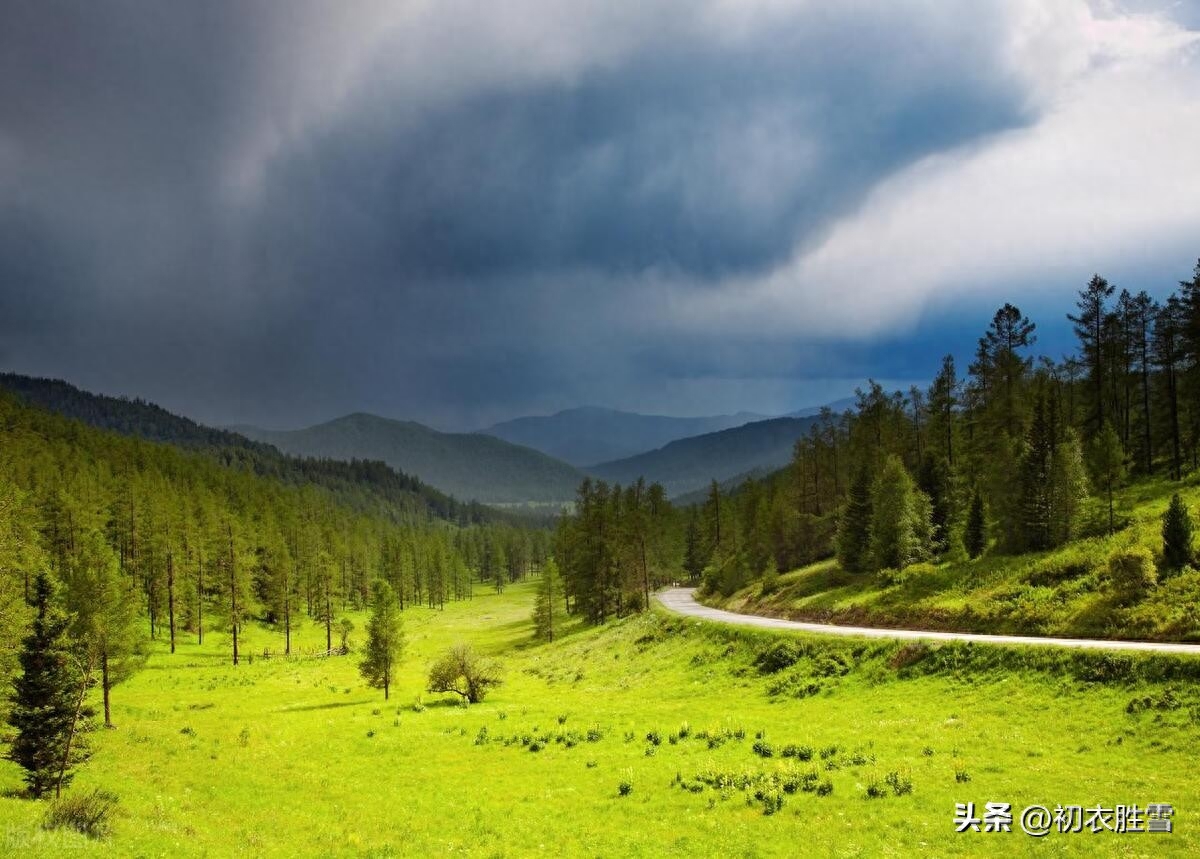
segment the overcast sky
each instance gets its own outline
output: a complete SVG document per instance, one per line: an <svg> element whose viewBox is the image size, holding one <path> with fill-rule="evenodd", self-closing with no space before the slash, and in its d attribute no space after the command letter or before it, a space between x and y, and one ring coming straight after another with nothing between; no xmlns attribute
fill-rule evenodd
<svg viewBox="0 0 1200 859"><path fill-rule="evenodd" d="M819 0L400 2L0 2L0 367L154 400L205 421L297 426L360 409L456 429L588 403L658 413L781 412L847 395L868 376L898 382L930 378L942 353L968 354L998 304L1011 299L1033 317L1052 355L1072 348L1064 315L1094 270L1123 286L1164 296L1200 258L1200 2L1045 0Z"/></svg>

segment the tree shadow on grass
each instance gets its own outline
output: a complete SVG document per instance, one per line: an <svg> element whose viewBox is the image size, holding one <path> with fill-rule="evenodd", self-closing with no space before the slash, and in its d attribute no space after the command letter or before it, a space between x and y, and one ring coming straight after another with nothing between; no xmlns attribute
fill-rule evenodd
<svg viewBox="0 0 1200 859"><path fill-rule="evenodd" d="M302 712L324 710L342 708L372 703L374 699L368 698L343 701L331 702L323 704L297 705L283 707L277 712Z"/></svg>

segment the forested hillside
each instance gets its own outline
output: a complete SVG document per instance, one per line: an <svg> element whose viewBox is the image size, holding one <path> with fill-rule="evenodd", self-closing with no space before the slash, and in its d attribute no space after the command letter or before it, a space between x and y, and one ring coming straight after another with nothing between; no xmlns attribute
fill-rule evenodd
<svg viewBox="0 0 1200 859"><path fill-rule="evenodd" d="M219 463L205 453L99 430L24 403L12 394L0 393L0 636L0 680L8 682L18 639L25 633L35 574L48 569L64 592L65 604L84 624L76 635L91 646L105 691L125 674L149 638L173 643L184 636L199 640L214 632L230 637L230 659L238 661L238 632L253 619L276 629L278 651L290 649L292 624L306 617L324 626L326 648L333 648L340 615L365 605L373 579L389 582L400 604L419 603L434 607L471 596L476 582L485 579L498 590L542 564L549 543L546 532L493 525L458 527L436 518L420 505L399 506L368 492L354 504L347 503L342 492L317 485L295 485Z"/></svg>
<svg viewBox="0 0 1200 859"><path fill-rule="evenodd" d="M426 511L441 518L464 523L486 521L497 518L497 513L474 503L462 503L406 473L394 469L380 461L364 457L344 460L289 457L270 444L252 440L236 432L208 427L140 399L117 398L86 392L64 381L0 373L0 387L18 395L27 402L98 428L195 450L218 463L295 485L317 484L335 492L340 499L361 508L381 503L416 513Z"/></svg>
<svg viewBox="0 0 1200 859"><path fill-rule="evenodd" d="M524 417L495 425L481 432L538 450L582 468L655 450L676 440L732 428L765 419L764 415L742 412L736 414L701 417L674 417L640 414L596 407L581 407L561 411L553 415Z"/></svg>
<svg viewBox="0 0 1200 859"><path fill-rule="evenodd" d="M392 420L368 414L353 414L319 425L295 431L274 431L248 427L239 428L244 434L295 455L347 460L354 459L380 460L458 498L487 503L568 502L581 476L572 466L539 452L486 435L471 433L443 433L414 422Z"/></svg>
<svg viewBox="0 0 1200 859"><path fill-rule="evenodd" d="M796 440L787 469L727 492L714 480L703 505L652 516L622 487L588 481L580 487L578 513L560 527L559 545L569 588L578 591L580 604L607 604L601 594L615 585L629 602L649 568L651 582L668 580L680 570L714 597L728 597L755 583L738 598L767 597L780 587L779 574L826 558L835 560L783 580L807 616L914 623L913 610L925 597L935 625L1172 637L1200 635L1200 624L1170 606L1193 603L1196 581L1188 505L1197 499L1187 487L1200 459L1200 263L1193 276L1163 302L1117 289L1098 274L1085 285L1070 316L1079 340L1079 354L1058 360L1034 354L1036 324L1010 303L995 312L964 375L947 355L928 389L890 392L873 382L858 391L855 407L840 414L824 409ZM642 546L663 546L661 561L643 562ZM788 614L787 599L757 602Z"/></svg>
<svg viewBox="0 0 1200 859"><path fill-rule="evenodd" d="M721 481L756 471L778 469L789 462L794 444L816 421L815 417L785 418L757 421L733 428L674 441L661 448L624 459L596 465L586 470L594 476L610 482L629 483L640 477L662 484L667 493L673 497L693 492L714 480Z"/></svg>

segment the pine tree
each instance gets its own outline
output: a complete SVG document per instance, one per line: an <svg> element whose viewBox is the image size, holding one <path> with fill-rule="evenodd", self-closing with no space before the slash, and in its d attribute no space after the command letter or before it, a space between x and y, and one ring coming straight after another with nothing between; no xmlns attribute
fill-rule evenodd
<svg viewBox="0 0 1200 859"><path fill-rule="evenodd" d="M550 557L543 566L542 578L538 586L533 617L536 637L543 641L552 642L559 633L561 618L562 581L558 566L554 559Z"/></svg>
<svg viewBox="0 0 1200 859"><path fill-rule="evenodd" d="M987 539L986 521L983 498L977 487L973 493L964 530L963 539L964 547L971 559L978 558L985 551Z"/></svg>
<svg viewBox="0 0 1200 859"><path fill-rule="evenodd" d="M1088 370L1090 385L1091 413L1089 417L1093 435L1102 431L1104 422L1109 416L1105 414L1104 404L1105 396L1106 303L1116 289L1097 273L1084 289L1080 291L1078 300L1079 316L1068 315L1068 319L1075 324L1075 333L1079 338L1085 364Z"/></svg>
<svg viewBox="0 0 1200 859"><path fill-rule="evenodd" d="M683 568L687 575L690 582L698 581L703 571L705 564L702 554L701 539L696 509L693 507L688 519L685 537L685 549L683 563Z"/></svg>
<svg viewBox="0 0 1200 859"><path fill-rule="evenodd" d="M1163 545L1163 567L1168 570L1178 570L1193 562L1193 523L1189 510L1177 492L1172 497L1168 508L1163 517L1162 531Z"/></svg>
<svg viewBox="0 0 1200 859"><path fill-rule="evenodd" d="M1020 520L1014 532L1015 538L1013 548L1035 550L1044 550L1053 544L1052 530L1051 473L1054 446L1047 420L1044 398L1038 396L1028 434L1026 446L1020 462L1019 480L1020 486Z"/></svg>
<svg viewBox="0 0 1200 859"><path fill-rule="evenodd" d="M91 672L72 653L67 633L69 624L66 616L55 604L54 587L45 572L37 574L33 584L34 617L30 633L24 638L19 656L21 672L15 680L8 723L17 731L6 756L25 770L24 779L32 796L39 798L53 789L57 795L71 780L74 767L86 760L87 752L79 737L92 713L84 703Z"/></svg>
<svg viewBox="0 0 1200 859"><path fill-rule="evenodd" d="M386 581L377 580L373 587L370 617L367 626L367 638L364 657L360 665L360 671L370 687L383 689L387 701L396 665L402 654L405 642L400 612L395 594Z"/></svg>
<svg viewBox="0 0 1200 859"><path fill-rule="evenodd" d="M842 568L849 572L867 572L870 566L871 526L873 511L871 474L866 467L861 467L850 487L849 496L842 514L837 535L837 557Z"/></svg>
<svg viewBox="0 0 1200 859"><path fill-rule="evenodd" d="M899 457L892 455L885 463L874 490L874 501L870 532L871 538L871 555L876 569L902 569L918 557L920 552L917 540L917 524L915 520L914 494L915 490L912 480Z"/></svg>
<svg viewBox="0 0 1200 859"><path fill-rule="evenodd" d="M114 553L98 532L85 532L79 539L77 551L64 576L64 602L71 618L70 628L74 638L84 650L84 661L99 668L105 727L112 727L110 699L112 687L125 680L144 664L146 653L139 627L135 603L130 599L122 582Z"/></svg>
<svg viewBox="0 0 1200 859"><path fill-rule="evenodd" d="M1114 491L1125 475L1125 457L1119 436L1110 423L1107 422L1093 441L1089 451L1090 464L1095 484L1106 492L1108 504L1108 530L1111 535L1115 531L1114 512Z"/></svg>
<svg viewBox="0 0 1200 859"><path fill-rule="evenodd" d="M951 490L949 483L949 476L943 460L930 451L923 459L918 477L918 487L928 498L930 505L930 520L931 530L930 539L932 552L939 555L945 552L949 545L951 524L953 516Z"/></svg>

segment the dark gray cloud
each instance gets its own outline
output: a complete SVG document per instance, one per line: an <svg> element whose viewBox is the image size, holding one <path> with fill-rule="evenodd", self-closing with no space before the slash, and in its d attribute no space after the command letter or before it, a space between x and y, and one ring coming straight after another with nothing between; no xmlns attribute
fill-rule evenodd
<svg viewBox="0 0 1200 859"><path fill-rule="evenodd" d="M634 11L602 3L430 4L31 2L13 1L0 9L0 363L21 371L56 374L109 391L144 395L204 419L289 425L359 408L461 426L585 402L676 412L785 409L843 391L854 377L908 378L926 351L921 328L896 335L914 361L858 340L856 333L686 320L695 297L735 303L854 218L881 185L931 156L968 151L1036 126L1047 107L1041 85L1059 73L1040 57L1067 54L1077 31L1023 3L656 3ZM1185 27L1191 5L1171 8Z"/></svg>

